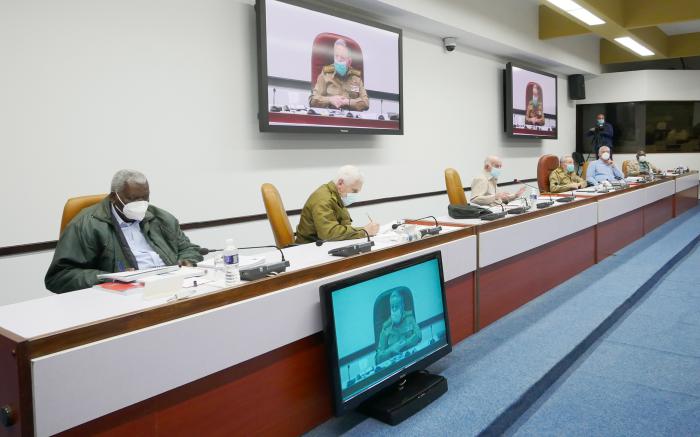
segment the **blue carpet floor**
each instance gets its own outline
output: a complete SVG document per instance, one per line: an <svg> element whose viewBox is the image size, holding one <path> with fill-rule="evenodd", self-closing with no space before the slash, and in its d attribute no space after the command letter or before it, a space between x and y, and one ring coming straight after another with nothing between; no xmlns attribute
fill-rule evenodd
<svg viewBox="0 0 700 437"><path fill-rule="evenodd" d="M639 435L625 419L613 420L620 411L613 405L633 407L620 399L640 399L639 412L651 418L652 408L657 418L664 417L665 425L647 426L646 431L662 433L669 428L685 436L684 426L689 426L686 414L698 413L698 398L694 398L700 387L673 377L684 373L669 363L658 372L671 372L664 377L656 377L668 388L659 399L651 395L656 386L620 379L619 374L633 363L652 359L649 354L656 352L654 338L665 345L664 354L692 359L700 352L700 332L692 330L693 322L700 325L700 308L692 309L691 301L700 299L700 266L695 258L689 257L663 278L670 285L665 293L675 293L674 299L685 299L687 312L680 314L680 308L671 305L657 286L652 296L644 301L668 316L662 321L650 321L651 313L635 311L624 320L640 319L636 326L627 328L626 337L617 339L611 333L606 339L612 345L629 348L635 338L643 352L630 353L622 363L630 363L615 373L611 367L625 353L622 348L602 356L599 364L581 365L574 372L570 368L580 357L613 323L611 315L623 313L643 288L656 280L660 267L675 260L679 251L690 244L700 233L700 206L667 223L619 252L562 284L457 345L452 353L435 364L429 369L448 378L449 392L395 428L356 413L326 422L310 432L310 436L346 435L350 436L385 435L433 436L514 433L525 435L600 435L604 431L611 435ZM572 398L556 396L566 385L559 382L563 373L566 377L566 384L581 381L579 387L587 387L588 401L563 411L557 409ZM592 410L610 419L593 430L585 425L566 427L572 417L591 416L591 424L597 421L587 410ZM688 361L684 366L687 374L697 378L700 370ZM693 274L695 288L684 286ZM622 324L615 331L616 335L626 334ZM654 361L660 367L663 359L654 357ZM601 391L595 391L592 377ZM577 396L572 386L569 396ZM672 403L672 410L664 406Z"/></svg>
<svg viewBox="0 0 700 437"><path fill-rule="evenodd" d="M645 299L638 304L605 336L555 385L507 433L518 436L591 436L643 435L648 436L700 436L700 248L696 248L659 282Z"/></svg>

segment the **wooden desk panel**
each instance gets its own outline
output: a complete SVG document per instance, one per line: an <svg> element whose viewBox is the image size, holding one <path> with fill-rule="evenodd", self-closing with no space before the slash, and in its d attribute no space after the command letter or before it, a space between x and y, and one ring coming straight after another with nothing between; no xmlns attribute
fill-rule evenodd
<svg viewBox="0 0 700 437"><path fill-rule="evenodd" d="M20 370L18 354L21 354L21 347L22 339L6 331L0 329L0 407L4 408L8 407L14 412L11 416L13 425L6 427L0 424L0 437L19 437L23 432L26 434L30 432L29 427L23 426L22 421L24 418L19 415L23 409L21 405L20 378Z"/></svg>
<svg viewBox="0 0 700 437"><path fill-rule="evenodd" d="M641 208L597 224L597 255L596 260L599 262L609 256L631 243L641 238L644 234L644 215L643 210Z"/></svg>
<svg viewBox="0 0 700 437"><path fill-rule="evenodd" d="M595 263L595 227L591 227L553 242L480 269L479 274L478 300L479 330L591 266Z"/></svg>
<svg viewBox="0 0 700 437"><path fill-rule="evenodd" d="M446 296L452 344L456 344L471 335L475 332L474 313L475 291L474 272L455 279L446 283Z"/></svg>
<svg viewBox="0 0 700 437"><path fill-rule="evenodd" d="M302 434L328 419L332 416L332 404L325 349L321 332L217 373L73 428L61 435L98 435L119 437L125 435L161 436L184 435L229 435L290 436Z"/></svg>
<svg viewBox="0 0 700 437"><path fill-rule="evenodd" d="M676 193L674 199L674 216L677 216L685 212L694 207L698 205L698 184L692 187Z"/></svg>
<svg viewBox="0 0 700 437"><path fill-rule="evenodd" d="M643 223L644 227L643 232L646 234L662 224L673 218L673 196L670 196L647 205L643 209Z"/></svg>

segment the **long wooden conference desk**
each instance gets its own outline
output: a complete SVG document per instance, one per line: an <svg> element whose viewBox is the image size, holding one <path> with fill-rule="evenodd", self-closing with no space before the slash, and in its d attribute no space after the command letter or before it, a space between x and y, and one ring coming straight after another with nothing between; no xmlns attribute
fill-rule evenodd
<svg viewBox="0 0 700 437"><path fill-rule="evenodd" d="M0 426L0 436L104 433L108 435L295 435L307 431L331 417L331 396L323 341L318 288L325 283L439 249L442 253L450 327L456 343L639 238L661 224L698 204L698 173L694 172L605 194L577 196L576 201L489 222L440 217L444 230L440 235L404 244L378 240L372 252L340 260L327 255L328 249L348 243L295 246L284 251L292 266L285 274L222 290L202 284L193 298L170 302L163 299L144 301L139 294L123 296L88 289L0 307L0 405L4 424Z"/></svg>

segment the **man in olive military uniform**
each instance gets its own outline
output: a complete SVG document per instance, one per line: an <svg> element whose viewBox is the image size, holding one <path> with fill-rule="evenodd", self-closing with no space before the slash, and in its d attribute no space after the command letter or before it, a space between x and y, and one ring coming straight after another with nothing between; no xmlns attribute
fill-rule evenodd
<svg viewBox="0 0 700 437"><path fill-rule="evenodd" d="M572 157L568 155L560 157L560 167L551 172L549 177L550 185L550 192L555 193L560 193L586 187L588 183L575 173L574 162Z"/></svg>
<svg viewBox="0 0 700 437"><path fill-rule="evenodd" d="M650 163L647 159L646 153L644 150L640 150L636 155L637 161L630 161L627 167L627 172L626 176L633 176L648 175L652 173L659 173L660 169Z"/></svg>
<svg viewBox="0 0 700 437"><path fill-rule="evenodd" d="M389 359L398 354L416 345L421 341L422 335L414 316L413 311L409 311L405 310L403 297L398 288L390 293L390 317L383 323L375 357L375 363L378 364Z"/></svg>
<svg viewBox="0 0 700 437"><path fill-rule="evenodd" d="M534 84L532 88L532 98L528 105L526 112L526 123L524 124L531 125L540 125L540 126L545 124L543 109L543 103L541 99L540 92L540 88L538 84Z"/></svg>
<svg viewBox="0 0 700 437"><path fill-rule="evenodd" d="M380 224L372 222L363 227L352 227L352 220L347 209L348 206L357 200L359 192L362 188L364 177L355 166L347 165L339 169L337 177L332 181L321 186L313 192L303 207L296 233L296 243L301 244L313 242L319 240L343 240L363 238L367 235L372 236L377 234Z"/></svg>
<svg viewBox="0 0 700 437"><path fill-rule="evenodd" d="M351 68L352 60L350 50L344 39L338 39L334 44L334 64L324 66L316 81L316 84L309 99L310 106L327 108L346 109L357 111L366 111L369 107L369 101L361 75L361 71Z"/></svg>

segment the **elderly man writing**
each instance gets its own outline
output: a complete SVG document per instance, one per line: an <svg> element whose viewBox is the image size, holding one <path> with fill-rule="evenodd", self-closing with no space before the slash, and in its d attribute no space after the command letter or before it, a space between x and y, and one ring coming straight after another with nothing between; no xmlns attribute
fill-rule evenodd
<svg viewBox="0 0 700 437"><path fill-rule="evenodd" d="M596 185L606 181L611 181L623 179L624 176L620 169L615 165L610 156L610 148L607 146L601 146L598 152L599 159L590 163L588 167L586 176L589 184Z"/></svg>
<svg viewBox="0 0 700 437"><path fill-rule="evenodd" d="M366 231L369 236L375 235L379 229L379 223L371 222L362 228L352 226L352 220L346 207L355 202L358 198L363 185L364 177L355 166L348 165L340 168L335 179L321 186L310 195L303 208L296 234L296 242L301 244L321 240L342 240L364 238Z"/></svg>
<svg viewBox="0 0 700 437"><path fill-rule="evenodd" d="M575 169L573 159L570 155L565 155L560 158L560 166L550 173L549 179L550 183L550 192L555 193L560 193L586 187L588 183L585 181L574 172Z"/></svg>
<svg viewBox="0 0 700 437"><path fill-rule="evenodd" d="M521 196L525 192L525 187L521 187L518 192L514 194L497 190L497 180L501 173L502 165L501 159L495 156L490 156L485 159L482 173L473 179L471 187L471 202L481 205L491 206L503 203L507 203Z"/></svg>
<svg viewBox="0 0 700 437"><path fill-rule="evenodd" d="M122 271L129 269L142 269L167 265L193 265L202 259L198 246L193 244L181 230L177 219L167 212L149 204L150 191L147 179L142 173L132 170L120 170L113 176L110 194L97 204L84 209L73 219L60 237L54 256L45 278L45 285L52 292L61 293L90 287L98 283L98 274Z"/></svg>

